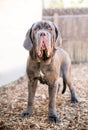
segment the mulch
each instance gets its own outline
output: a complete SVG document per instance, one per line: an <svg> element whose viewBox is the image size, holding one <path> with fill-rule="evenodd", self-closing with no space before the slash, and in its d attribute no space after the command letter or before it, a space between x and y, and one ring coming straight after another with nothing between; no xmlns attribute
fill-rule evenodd
<svg viewBox="0 0 88 130"><path fill-rule="evenodd" d="M40 82L35 96L35 99L33 109L33 114L29 117L22 119L19 115L26 109L27 103L27 98L28 94L27 87L27 78L26 76L22 77L21 76L18 80L1 87L0 88L0 130L88 130L88 65L87 63L85 64L80 64L72 65L72 81L73 85L75 88L76 92L79 102L78 104L74 104L70 103L70 93L68 87L67 88L66 92L62 96L61 91L63 87L61 78L60 81L61 85L59 93L57 95L57 112L60 118L58 122L56 124L48 121L47 114L48 116L48 86L40 84Z"/></svg>

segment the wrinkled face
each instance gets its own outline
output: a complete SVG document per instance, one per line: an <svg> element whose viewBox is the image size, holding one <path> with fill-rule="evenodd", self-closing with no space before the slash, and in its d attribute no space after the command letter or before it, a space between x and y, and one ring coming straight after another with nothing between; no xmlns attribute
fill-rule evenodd
<svg viewBox="0 0 88 130"><path fill-rule="evenodd" d="M33 43L36 47L36 52L38 57L41 59L45 60L49 58L52 54L54 42L55 42L56 38L55 26L50 22L39 22L35 24L34 24L32 28L31 36Z"/></svg>
<svg viewBox="0 0 88 130"><path fill-rule="evenodd" d="M39 59L41 62L41 60L45 61L52 57L53 54L55 49L56 49L60 46L61 42L60 32L59 31L55 25L55 24L49 21L39 21L41 22L34 23L30 29L28 31L26 35L26 37L24 43L24 48L30 51L30 52L32 59Z"/></svg>

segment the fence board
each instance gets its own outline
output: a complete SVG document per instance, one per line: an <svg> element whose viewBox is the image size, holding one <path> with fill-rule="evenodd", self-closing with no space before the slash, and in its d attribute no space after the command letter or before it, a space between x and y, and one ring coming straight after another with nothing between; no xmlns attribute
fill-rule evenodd
<svg viewBox="0 0 88 130"><path fill-rule="evenodd" d="M61 34L63 41L63 48L69 53L72 60L72 62L78 63L83 62L88 62L88 15L61 15L59 16L55 14L55 16L44 16L43 19L45 20L49 20L56 23L59 26Z"/></svg>
<svg viewBox="0 0 88 130"><path fill-rule="evenodd" d="M88 43L87 43L84 41L85 42L81 41L65 41L67 42L63 42L62 47L63 48L68 52L70 56L73 63L79 63L84 62L88 62Z"/></svg>

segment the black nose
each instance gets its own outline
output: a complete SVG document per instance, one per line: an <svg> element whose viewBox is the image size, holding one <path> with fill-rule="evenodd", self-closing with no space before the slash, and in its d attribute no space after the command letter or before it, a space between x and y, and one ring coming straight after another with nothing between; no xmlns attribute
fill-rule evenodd
<svg viewBox="0 0 88 130"><path fill-rule="evenodd" d="M40 35L41 36L46 36L45 32L41 32Z"/></svg>

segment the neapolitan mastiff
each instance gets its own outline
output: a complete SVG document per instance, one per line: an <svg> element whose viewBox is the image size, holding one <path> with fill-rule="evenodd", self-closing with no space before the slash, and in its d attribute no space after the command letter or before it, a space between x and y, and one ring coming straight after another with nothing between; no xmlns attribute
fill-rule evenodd
<svg viewBox="0 0 88 130"><path fill-rule="evenodd" d="M40 80L40 82L44 84L45 82L49 87L48 86L49 98L49 109L48 116L50 121L57 122L59 118L58 117L56 111L56 96L59 84L59 77L62 76L63 80L63 89L62 93L64 93L66 89L66 84L67 84L70 90L71 96L71 102L73 103L77 103L78 101L76 97L74 89L71 84L71 62L68 54L64 50L60 48L61 40L61 38L60 33L55 24L49 21L39 21L41 22L34 23L27 33L26 36L24 43L24 48L28 50L29 52L29 56L27 62L27 67L26 69L29 81L28 84L28 104L27 108L21 115L21 117L25 117L29 115L31 115L32 111L33 102L37 86L38 80ZM40 74L42 73L43 75Z"/></svg>

